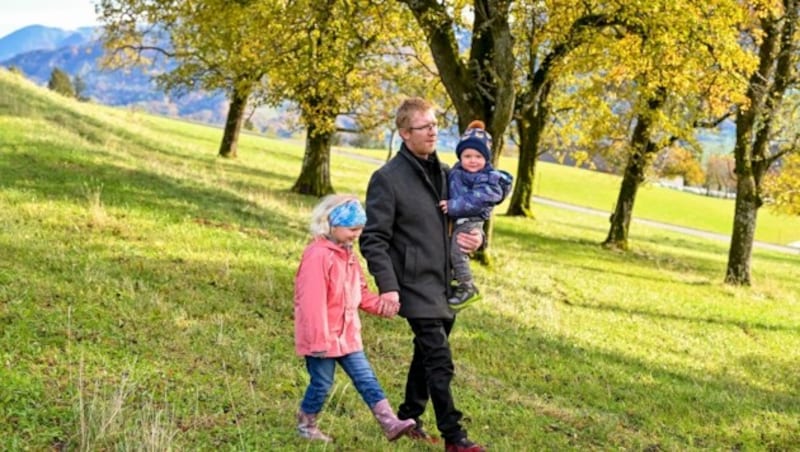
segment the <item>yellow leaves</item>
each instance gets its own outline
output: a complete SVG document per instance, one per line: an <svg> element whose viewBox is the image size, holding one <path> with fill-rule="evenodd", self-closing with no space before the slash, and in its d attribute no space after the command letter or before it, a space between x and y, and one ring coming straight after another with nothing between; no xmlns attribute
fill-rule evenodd
<svg viewBox="0 0 800 452"><path fill-rule="evenodd" d="M796 152L785 157L781 163L780 167L771 172L765 177L762 188L762 193L769 205L776 211L791 215L800 215L800 154Z"/></svg>
<svg viewBox="0 0 800 452"><path fill-rule="evenodd" d="M696 186L702 185L705 181L705 176L699 161L693 153L679 146L674 146L664 151L655 165L655 169L660 177L667 177L682 176L687 185Z"/></svg>

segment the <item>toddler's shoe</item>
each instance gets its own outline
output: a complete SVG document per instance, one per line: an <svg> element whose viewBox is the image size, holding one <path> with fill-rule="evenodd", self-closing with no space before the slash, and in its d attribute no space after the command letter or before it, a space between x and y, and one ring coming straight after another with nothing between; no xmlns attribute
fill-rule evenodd
<svg viewBox="0 0 800 452"><path fill-rule="evenodd" d="M462 309L482 298L477 288L474 284L469 283L467 284L459 284L456 288L454 294L448 300L451 309L458 310Z"/></svg>

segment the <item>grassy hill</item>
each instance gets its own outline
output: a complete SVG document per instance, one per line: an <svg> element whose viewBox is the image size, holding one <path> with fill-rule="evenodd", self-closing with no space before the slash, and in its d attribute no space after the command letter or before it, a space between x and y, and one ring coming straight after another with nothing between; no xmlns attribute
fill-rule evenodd
<svg viewBox="0 0 800 452"><path fill-rule="evenodd" d="M238 161L217 160L218 129L69 101L0 70L0 422L0 450L62 450L324 450L295 437L293 416L307 380L301 360L293 355L292 278L306 239L306 219L316 200L288 193L302 162L302 148L288 142L243 135ZM461 314L451 338L456 362L455 397L471 436L497 450L790 450L800 443L800 380L795 369L800 359L800 257L756 250L753 260L755 287L746 290L722 285L727 245L640 226L633 232L634 250L623 254L599 248L608 224L597 217L537 206L537 220L498 217L494 247L497 267L475 269L485 300ZM441 450L401 440L389 447L344 373L338 372L337 382L320 423L336 440L336 451ZM392 402L400 403L412 338L403 319L384 320L363 315L366 350ZM374 164L336 155L331 172L336 190L362 195ZM641 202L654 209L679 202L667 197L664 203ZM435 425L431 409L423 416L428 426ZM593 182L597 198L610 195ZM561 184L546 174L540 184Z"/></svg>

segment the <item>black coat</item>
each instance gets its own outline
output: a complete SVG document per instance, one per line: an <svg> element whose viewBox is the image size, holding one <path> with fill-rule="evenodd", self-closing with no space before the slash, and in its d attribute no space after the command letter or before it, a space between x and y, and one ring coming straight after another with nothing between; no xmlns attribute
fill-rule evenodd
<svg viewBox="0 0 800 452"><path fill-rule="evenodd" d="M401 306L399 314L407 318L430 318L451 319L454 315L447 302L449 286L451 280L450 243L448 232L448 219L438 206L439 197L426 171L414 155L403 146L397 155L374 173L369 181L366 200L367 221L359 242L361 251L381 293L399 291ZM447 167L437 161L441 184L440 191L442 199L447 199Z"/></svg>

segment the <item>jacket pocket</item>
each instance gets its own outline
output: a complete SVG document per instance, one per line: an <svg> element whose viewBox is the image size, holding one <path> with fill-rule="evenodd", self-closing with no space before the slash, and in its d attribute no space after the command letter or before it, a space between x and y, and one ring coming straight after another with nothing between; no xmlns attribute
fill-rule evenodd
<svg viewBox="0 0 800 452"><path fill-rule="evenodd" d="M417 249L413 247L409 247L405 249L404 258L403 276L402 279L405 283L410 283L415 281L417 272Z"/></svg>

